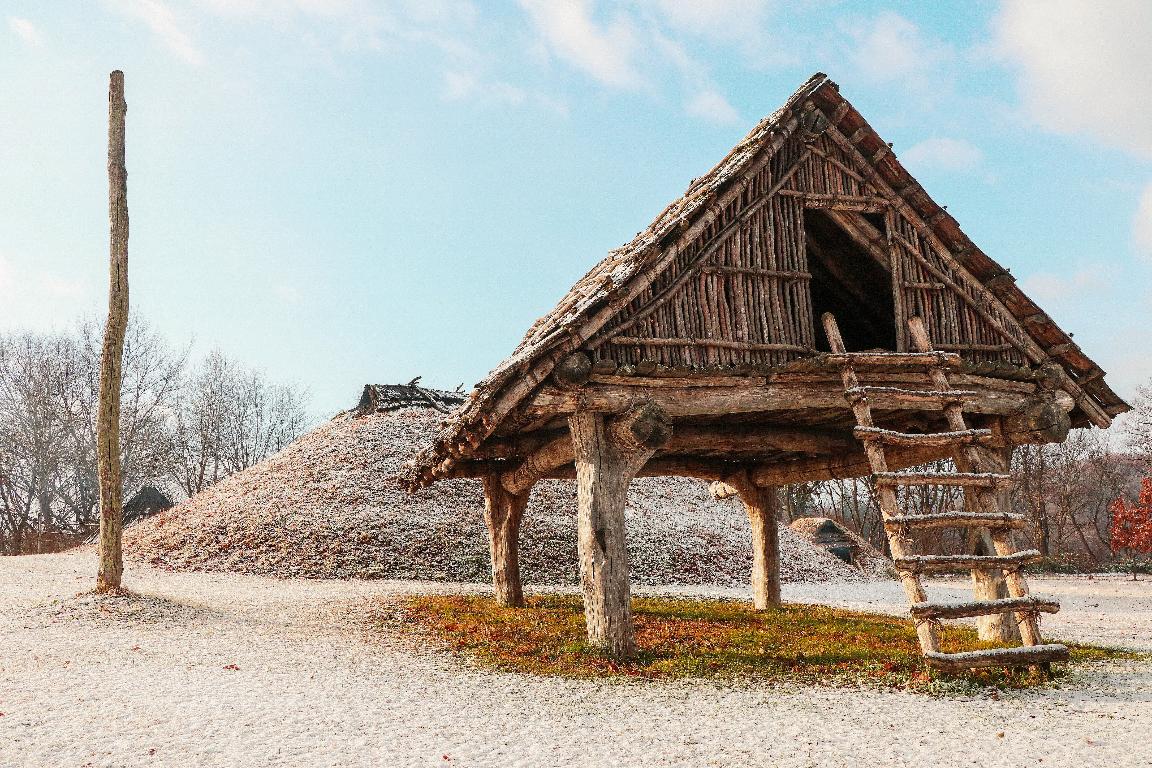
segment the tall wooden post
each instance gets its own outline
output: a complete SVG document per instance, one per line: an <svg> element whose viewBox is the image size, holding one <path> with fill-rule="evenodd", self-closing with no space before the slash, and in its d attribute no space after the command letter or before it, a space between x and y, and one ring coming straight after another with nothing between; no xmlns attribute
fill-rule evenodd
<svg viewBox="0 0 1152 768"><path fill-rule="evenodd" d="M1019 622L1011 612L977 617L978 636L981 640L998 641L1011 645L1022 643ZM1001 571L973 570L972 575L974 600L994 600L1010 597L1005 577ZM1009 473L1011 469L1011 455L1013 449L1009 447L998 452L982 448L978 449L986 456L985 462L1000 472ZM996 548L991 533L986 527L975 530L977 543L983 555L996 555ZM1011 489L1004 488L997 492L998 508L1003 512L1011 512Z"/></svg>
<svg viewBox="0 0 1152 768"><path fill-rule="evenodd" d="M624 516L628 486L633 476L668 438L671 430L665 415L655 406L645 405L621 416L610 418L598 413L578 412L569 417L578 485L578 544L588 643L614 657L626 657L636 652L630 610L630 587Z"/></svg>
<svg viewBox="0 0 1152 768"><path fill-rule="evenodd" d="M124 74L118 70L111 73L109 89L109 134L107 162L109 183L110 254L109 309L103 344L99 391L99 410L97 422L97 454L100 501L97 591L117 590L121 587L123 568L122 541L122 486L119 429L123 347L128 317L129 298L128 277L128 247L129 227L125 157L125 121Z"/></svg>
<svg viewBox="0 0 1152 768"><path fill-rule="evenodd" d="M497 604L512 607L524 607L524 599L518 561L518 541L523 514L530 496L530 490L517 494L509 493L502 484L498 476L490 475L483 479L485 498L485 519L488 527L494 592Z"/></svg>
<svg viewBox="0 0 1152 768"><path fill-rule="evenodd" d="M753 560L751 580L754 606L758 611L781 606L781 595L778 526L779 498L775 487L763 487L749 484L738 491L748 513L752 532Z"/></svg>

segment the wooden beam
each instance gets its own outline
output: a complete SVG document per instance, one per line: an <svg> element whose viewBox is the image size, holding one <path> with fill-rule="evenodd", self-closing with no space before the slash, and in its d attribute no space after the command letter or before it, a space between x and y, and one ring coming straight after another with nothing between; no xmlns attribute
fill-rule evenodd
<svg viewBox="0 0 1152 768"><path fill-rule="evenodd" d="M818 408L847 408L842 387L831 381L824 384L770 383L763 387L714 387L683 390L673 388L591 385L577 391L567 391L554 387L542 387L525 409L530 416L569 414L581 409L597 412L620 413L628 410L637 403L649 401L657 405L672 418L681 417L781 411L797 411ZM981 390L967 402L966 410L975 413L1004 415L1020 411L1032 398L1021 392ZM871 406L878 409L902 410L906 404L897 396L878 393L870 398ZM933 409L930 404L921 409Z"/></svg>
<svg viewBox="0 0 1152 768"><path fill-rule="evenodd" d="M587 382L591 372L593 363L589 355L583 352L574 352L560 361L553 370L552 377L558 386L569 388L578 388Z"/></svg>
<svg viewBox="0 0 1152 768"><path fill-rule="evenodd" d="M777 486L795 483L837 479L846 479L869 476L872 472L866 453L862 450L826 458L806 459L762 465L751 469L748 476L755 484L763 486ZM913 448L891 448L885 451L890 471L902 469L951 457L952 451L949 447L932 446Z"/></svg>
<svg viewBox="0 0 1152 768"><path fill-rule="evenodd" d="M847 432L822 429L765 427L751 428L694 425L676 427L661 448L672 454L744 452L757 450L823 454L859 450L859 443ZM526 458L515 468L501 475L501 484L509 493L520 493L557 468L571 463L575 458L570 438L564 434L552 439Z"/></svg>
<svg viewBox="0 0 1152 768"><path fill-rule="evenodd" d="M514 469L501 475L500 481L504 489L511 494L520 493L529 488L539 479L555 468L572 462L575 457L571 436L566 433L553 439L528 456Z"/></svg>

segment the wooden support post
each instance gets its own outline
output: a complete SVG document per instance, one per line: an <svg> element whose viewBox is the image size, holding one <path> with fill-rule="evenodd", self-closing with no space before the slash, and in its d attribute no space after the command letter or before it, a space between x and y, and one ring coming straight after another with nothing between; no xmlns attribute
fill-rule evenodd
<svg viewBox="0 0 1152 768"><path fill-rule="evenodd" d="M104 336L100 371L96 442L99 495L98 568L96 592L121 590L123 570L122 536L123 520L122 497L122 473L119 434L123 350L129 310L128 261L129 226L125 156L125 121L124 74L118 70L110 73L109 96L109 123L107 165L109 182L110 258L109 307Z"/></svg>
<svg viewBox="0 0 1152 768"><path fill-rule="evenodd" d="M524 601L518 561L518 540L522 517L530 496L531 488L519 493L511 493L505 489L497 476L488 476L483 479L485 498L485 518L489 534L493 584L495 599L498 604L511 607L524 607Z"/></svg>
<svg viewBox="0 0 1152 768"><path fill-rule="evenodd" d="M569 417L575 460L578 490L578 545L585 613L589 644L615 657L627 657L636 652L630 610L630 588L624 513L628 486L632 478L659 446L666 442L671 430L663 412L651 405L643 405L621 416L609 418L597 413L577 412Z"/></svg>
<svg viewBox="0 0 1152 768"><path fill-rule="evenodd" d="M1020 644L1022 640L1020 626L1015 615L1011 612L977 617L978 636L982 640L998 641L1007 644ZM1003 571L997 570L973 570L972 574L974 600L995 600L1011 597ZM999 451L979 450L987 456L986 463L995 467L996 471L1010 473L1012 448L1008 447ZM997 551L991 532L986 527L975 531L983 554L996 555ZM1001 512L1011 512L1011 489L1005 488L997 492L998 507ZM971 507L977 511L979 507Z"/></svg>
<svg viewBox="0 0 1152 768"><path fill-rule="evenodd" d="M740 490L740 496L747 510L752 530L753 560L751 581L753 592L754 607L758 610L780 607L781 599L778 524L779 498L776 487L762 487L749 484Z"/></svg>

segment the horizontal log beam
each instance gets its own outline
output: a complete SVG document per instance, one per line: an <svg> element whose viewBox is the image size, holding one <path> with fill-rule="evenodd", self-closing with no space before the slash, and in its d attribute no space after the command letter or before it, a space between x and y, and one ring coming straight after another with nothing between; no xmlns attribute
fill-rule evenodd
<svg viewBox="0 0 1152 768"><path fill-rule="evenodd" d="M674 427L662 449L667 453L676 455L700 452L719 453L733 453L760 450L823 454L859 451L859 443L846 432L819 429L765 428L756 429L689 426ZM509 493L521 493L557 469L573 462L574 453L569 436L565 434L554 438L526 457L516 468L501 475L501 483Z"/></svg>
<svg viewBox="0 0 1152 768"><path fill-rule="evenodd" d="M726 461L718 459L676 455L657 456L651 459L638 471L637 476L682 476L727 483L735 487L747 481L761 486L784 485L793 483L864 477L872 473L865 452L859 450L835 456L802 459L766 464ZM894 448L886 452L890 469L897 470L951 457L950 453L941 448L917 449ZM455 463L445 478L481 477L506 467L507 462L465 461ZM575 479L575 467L569 462L544 473L536 479Z"/></svg>
<svg viewBox="0 0 1152 768"><path fill-rule="evenodd" d="M589 381L593 384L600 384L641 387L761 387L772 384L832 383L834 387L842 387L839 367L830 364L802 370L773 372L765 374L723 373L702 372L694 369L663 369L651 374L641 373L628 366L618 368L609 361L599 361L598 365L608 362L612 367L610 371L606 364L602 370L594 369ZM1010 391L1030 394L1036 391L1035 382L984 375L954 373L949 376L953 386L965 389L987 389L993 391ZM869 384L909 385L905 388L922 388L924 384L924 373L894 372L878 373L857 371Z"/></svg>
<svg viewBox="0 0 1152 768"><path fill-rule="evenodd" d="M872 475L872 470L867 455L862 449L853 452L825 458L804 459L763 465L752 468L749 472L749 479L757 485L786 485L794 483L857 478ZM952 457L950 449L931 445L930 447L906 448L893 447L885 452L889 469L902 469Z"/></svg>
<svg viewBox="0 0 1152 768"><path fill-rule="evenodd" d="M830 381L825 387L814 384L769 384L763 387L719 387L687 389L600 385L587 386L578 391L567 391L554 387L542 387L526 409L530 417L571 413L581 409L599 412L625 412L640 401L651 401L672 417L719 415L742 413L807 410L817 408L847 408L842 386ZM987 390L978 392L966 405L966 412L996 415L1004 415L1020 412L1032 399L1022 393ZM879 394L869 399L872 408L899 410L907 409L907 404L894 397ZM918 409L941 409L926 404Z"/></svg>

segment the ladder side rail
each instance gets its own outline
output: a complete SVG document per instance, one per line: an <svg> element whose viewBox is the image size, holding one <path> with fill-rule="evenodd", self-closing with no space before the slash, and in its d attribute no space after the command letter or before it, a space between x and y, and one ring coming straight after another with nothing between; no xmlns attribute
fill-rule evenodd
<svg viewBox="0 0 1152 768"><path fill-rule="evenodd" d="M989 513L1002 512L993 489L966 488L964 493L966 510ZM987 455L976 446L965 446L954 455L957 469L962 472L983 472L1001 468L989 467L985 459ZM1017 550L1011 529L990 530L981 528L977 534L990 537L997 555L1004 556L1014 554ZM1037 615L1025 612L1016 613L1023 644L1029 646L1042 644ZM911 317L908 322L913 348L917 351L929 353L933 348L922 319L918 317ZM1030 594L1027 581L1020 569L1006 571L1004 576L1009 595L1014 598L1026 597ZM944 411L951 431L962 431L968 429L961 404L950 404L945 407ZM947 391L950 387L946 371L941 366L931 366L929 372L934 388Z"/></svg>
<svg viewBox="0 0 1152 768"><path fill-rule="evenodd" d="M930 619L915 619L917 634L923 653L934 653L939 651L940 635L937 623ZM918 573L901 569L900 580L910 603L919 603L928 600L927 595ZM888 519L898 516L900 512L895 488L891 486L878 486L876 490L882 517ZM822 321L831 351L839 355L847 351L834 316L830 313L823 313ZM883 444L878 441L864 441L863 445L873 473L888 471ZM894 559L908 557L915 554L911 539L896 531L889 531L888 535L891 552ZM851 400L851 409L859 426L874 427L874 422L866 396L849 396ZM849 357L841 365L842 380L846 393L859 391L859 381Z"/></svg>

